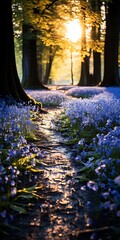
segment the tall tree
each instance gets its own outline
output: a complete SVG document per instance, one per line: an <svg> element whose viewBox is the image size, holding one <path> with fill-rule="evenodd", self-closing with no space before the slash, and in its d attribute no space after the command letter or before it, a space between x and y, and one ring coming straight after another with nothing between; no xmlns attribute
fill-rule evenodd
<svg viewBox="0 0 120 240"><path fill-rule="evenodd" d="M65 22L65 19L70 13L65 12L66 8L69 12L70 10L71 9L68 10L68 1L64 0L51 0L53 1L46 0L36 1L38 0L33 1L27 0L29 1L22 0L23 6L22 4L24 18L24 22L28 25L30 25L33 29L33 31L37 31L38 32L38 36L43 46L47 49L48 49L48 60L47 58L45 69L43 65L44 73L44 78L42 83L47 84L50 76L53 61L56 53L59 49L63 47L64 43L63 38L62 40L63 36L61 29ZM23 81L25 78L25 74L28 74L28 70L32 71L31 70L31 68L28 68L29 63L28 65L27 63L28 59L30 60L30 58L31 57L27 57L25 61L25 56L28 56L32 51L28 50L27 51L26 45L30 44L30 38L26 39L24 39L23 44L24 47L25 45L24 52L26 48L26 53L23 56L23 66L25 66L23 70ZM32 85L35 84L37 78L32 81ZM29 46L29 50L34 45L32 43L30 48ZM27 81L27 86L30 81L31 80ZM33 74L29 74L30 77ZM34 74L34 79L36 75ZM41 66L40 64L40 68L41 70Z"/></svg>
<svg viewBox="0 0 120 240"><path fill-rule="evenodd" d="M82 57L81 70L80 79L78 85L81 86L89 86L93 84L93 81L90 74L90 63L91 51L94 47L92 43L90 36L89 38L88 30L94 26L95 28L98 26L100 17L99 13L94 10L90 5L91 1L82 1L82 5L83 4L80 9L80 13L81 19L80 19L82 27L82 31L81 46L81 53ZM93 1L92 2L93 4Z"/></svg>
<svg viewBox="0 0 120 240"><path fill-rule="evenodd" d="M119 79L118 60L119 39L120 35L120 0L109 1L108 4L106 18L106 34L105 38L104 55L104 77L102 83L99 85L102 86L116 86L120 85Z"/></svg>
<svg viewBox="0 0 120 240"><path fill-rule="evenodd" d="M98 46L95 45L100 45L100 36L101 38L100 33L101 35L100 30L100 25L102 24L99 24L96 28L96 25L92 26L92 40L93 38L95 48L93 50L93 85L96 85L100 83L101 81L101 53L102 52L98 51ZM100 15L101 9L101 1L99 0L95 1L97 0L92 0L91 3L92 10L95 12L98 12Z"/></svg>
<svg viewBox="0 0 120 240"><path fill-rule="evenodd" d="M57 46L52 46L54 47L50 46L48 48L48 59L46 63L45 73L44 78L44 84L48 84L49 82L50 75L53 61L57 50Z"/></svg>
<svg viewBox="0 0 120 240"><path fill-rule="evenodd" d="M0 27L2 34L1 38L0 39L0 95L4 97L7 95L10 96L14 97L13 98L25 101L30 101L30 99L28 95L25 92L20 83L16 67L15 57L14 48L14 37L13 33L12 14L12 0L4 0L0 6Z"/></svg>
<svg viewBox="0 0 120 240"><path fill-rule="evenodd" d="M22 60L23 68L23 80L22 78L23 85L26 89L27 88L47 89L41 82L39 78L38 70L37 59L37 42L36 44L37 38L37 34L36 30L35 30L31 32L30 29L30 25L26 24L23 24L23 62Z"/></svg>
<svg viewBox="0 0 120 240"><path fill-rule="evenodd" d="M81 64L81 70L80 79L78 85L81 86L87 86L89 82L89 76L90 78L89 69L89 56L87 54L87 49L86 34L86 11L85 11L87 6L84 7L84 6L81 8L82 20L83 18L82 23L82 33L81 48L81 55L83 55L82 61Z"/></svg>

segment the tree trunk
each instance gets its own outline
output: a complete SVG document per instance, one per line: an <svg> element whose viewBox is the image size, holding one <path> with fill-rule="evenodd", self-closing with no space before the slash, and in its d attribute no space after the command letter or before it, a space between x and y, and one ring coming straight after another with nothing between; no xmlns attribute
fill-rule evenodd
<svg viewBox="0 0 120 240"><path fill-rule="evenodd" d="M25 24L23 24L23 78L22 83L23 81L23 85L25 88L40 89L48 89L40 82L39 78L37 66L37 51L36 40L37 36L36 35L36 31L30 32L30 26Z"/></svg>
<svg viewBox="0 0 120 240"><path fill-rule="evenodd" d="M93 50L93 81L92 85L96 85L100 83L101 81L101 53L96 51L97 50ZM96 12L95 13L97 12L99 15L101 11L101 3L103 3L99 0L93 1L93 0L91 1L92 11ZM96 26L93 26L92 28L92 37L93 41L100 41L100 24L98 29Z"/></svg>
<svg viewBox="0 0 120 240"><path fill-rule="evenodd" d="M51 45L49 48L49 53L47 54L49 54L48 58L48 62L46 64L45 74L44 79L44 84L48 84L50 76L52 66L53 60L55 56L56 50L57 52L57 48L56 46L54 50Z"/></svg>
<svg viewBox="0 0 120 240"><path fill-rule="evenodd" d="M80 83L79 81L78 86L87 86L91 85L90 82L89 66L89 61L90 57L89 56L85 56L84 60L85 61L81 63L81 70Z"/></svg>
<svg viewBox="0 0 120 240"><path fill-rule="evenodd" d="M71 50L71 83L73 86L74 82L74 78L73 65L73 54Z"/></svg>
<svg viewBox="0 0 120 240"><path fill-rule="evenodd" d="M81 86L88 86L90 83L89 84L90 80L89 65L89 61L90 57L86 55L85 56L82 63L81 64L81 71L80 80L78 84L76 85ZM80 51L87 51L86 46L86 29L85 22L86 20L84 15L83 18L83 26L82 41L82 50Z"/></svg>
<svg viewBox="0 0 120 240"><path fill-rule="evenodd" d="M38 72L39 78L41 83L43 83L43 68L44 70L43 61L43 46L42 42L39 42L38 45L38 53L39 51L38 58Z"/></svg>
<svg viewBox="0 0 120 240"><path fill-rule="evenodd" d="M120 85L119 79L118 60L118 53L119 43L120 25L120 0L115 0L113 1L108 3L108 11L106 17L106 34L105 39L104 58L104 75L103 82L99 85L102 86L116 86Z"/></svg>
<svg viewBox="0 0 120 240"><path fill-rule="evenodd" d="M101 53L94 51L93 52L93 85L98 85L101 81Z"/></svg>
<svg viewBox="0 0 120 240"><path fill-rule="evenodd" d="M0 6L0 27L2 35L1 34L0 41L0 94L3 98L4 97L7 95L13 97L13 98L25 101L29 101L30 99L21 86L16 67L15 57L14 46L13 26L12 23L12 1L10 0L4 0Z"/></svg>

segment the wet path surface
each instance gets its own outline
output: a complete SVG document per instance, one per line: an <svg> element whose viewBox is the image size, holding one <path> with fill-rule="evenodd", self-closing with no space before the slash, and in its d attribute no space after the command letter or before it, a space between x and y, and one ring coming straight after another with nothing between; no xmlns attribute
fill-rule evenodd
<svg viewBox="0 0 120 240"><path fill-rule="evenodd" d="M42 189L38 193L41 197L40 201L33 207L29 207L30 213L24 217L21 217L19 220L20 225L22 228L18 235L16 234L9 238L11 240L19 239L24 240L58 240L62 239L66 240L77 239L85 240L90 239L92 240L97 239L115 239L111 237L108 238L108 234L109 230L108 227L101 227L101 221L100 224L96 215L97 210L96 201L90 194L88 199L87 193L80 190L80 186L75 179L76 174L77 170L73 165L73 161L71 157L73 153L73 149L68 148L64 144L64 139L59 135L55 129L54 123L54 119L59 115L60 109L50 109L48 113L38 117L38 133L39 139L35 144L44 152L44 156L41 161L40 168L42 172L39 177L38 181L38 185L42 185ZM98 226L99 224L99 230L95 230ZM102 233L104 230L104 238Z"/></svg>
<svg viewBox="0 0 120 240"><path fill-rule="evenodd" d="M49 110L48 114L42 115L42 119L40 119L40 123L38 131L42 132L44 137L36 142L37 146L45 151L45 155L43 159L42 158L41 169L43 172L42 179L39 180L43 185L42 195L40 191L40 193L42 198L38 207L38 209L33 212L33 217L29 227L29 232L30 233L26 232L25 239L56 240L62 239L66 240L73 239L79 239L75 236L74 232L77 228L84 229L90 226L89 218L85 212L84 214L84 209L85 203L82 190L80 192L80 186L76 193L75 188L75 181L76 169L72 166L71 157L73 150L65 146L63 142L65 140L55 131L54 121L59 113L60 109L57 110Z"/></svg>
<svg viewBox="0 0 120 240"><path fill-rule="evenodd" d="M41 164L41 169L43 169L43 173L42 180L40 177L40 181L43 185L42 198L39 205L37 210L33 214L33 218L31 222L30 221L29 233L28 235L28 231L25 236L26 240L56 240L65 239L63 240L78 239L84 240L91 239L109 239L105 237L100 238L101 236L101 232L103 232L103 227L101 227L96 215L97 210L96 201L92 196L88 198L87 194L80 190L80 186L75 179L77 169L73 166L71 158L73 154L73 149L67 148L64 144L64 139L55 131L54 120L59 114L60 110L54 109L48 111L48 114L42 115L42 119L40 119L40 123L38 131L42 132L44 136L41 140L37 142L37 146L44 149L46 153ZM94 230L97 226L95 225L99 225L99 234L96 234ZM109 230L106 226L104 229L105 235L108 234Z"/></svg>
<svg viewBox="0 0 120 240"><path fill-rule="evenodd" d="M69 236L70 232L76 228L80 223L84 222L82 218L83 218L83 213L81 216L78 214L80 209L82 208L82 195L81 198L81 202L77 195L77 197L73 196L74 190L73 186L74 182L75 170L72 165L70 159L72 151L64 146L62 137L59 135L57 135L54 129L54 124L51 123L56 118L59 111L50 110L48 115L42 117L42 125L40 125L40 128L45 135L46 139L43 145L46 149L46 155L43 161L45 163L44 168L44 172L43 177L45 182L44 197L46 191L46 199L44 203L40 205L40 230L39 234L40 239L52 239L56 240L61 239L70 239Z"/></svg>

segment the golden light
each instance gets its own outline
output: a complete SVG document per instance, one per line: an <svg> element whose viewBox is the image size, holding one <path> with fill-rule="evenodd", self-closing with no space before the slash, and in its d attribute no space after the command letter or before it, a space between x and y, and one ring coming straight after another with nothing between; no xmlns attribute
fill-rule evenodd
<svg viewBox="0 0 120 240"><path fill-rule="evenodd" d="M80 38L82 34L82 30L78 19L73 19L75 20L70 21L65 24L66 26L67 31L66 35L66 39L67 38L73 42L77 42Z"/></svg>

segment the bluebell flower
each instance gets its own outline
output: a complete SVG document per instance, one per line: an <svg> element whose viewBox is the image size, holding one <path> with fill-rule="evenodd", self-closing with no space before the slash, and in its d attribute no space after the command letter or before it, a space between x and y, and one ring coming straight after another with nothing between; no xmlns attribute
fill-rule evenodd
<svg viewBox="0 0 120 240"><path fill-rule="evenodd" d="M14 197L17 193L17 188L16 187L12 187L11 190L11 197Z"/></svg>
<svg viewBox="0 0 120 240"><path fill-rule="evenodd" d="M116 214L118 218L119 216L120 218L120 210L118 210Z"/></svg>
<svg viewBox="0 0 120 240"><path fill-rule="evenodd" d="M87 187L93 190L93 191L97 191L98 189L98 184L95 182L90 180L90 181L87 182Z"/></svg>
<svg viewBox="0 0 120 240"><path fill-rule="evenodd" d="M114 181L118 186L120 186L120 175L118 176L114 179Z"/></svg>
<svg viewBox="0 0 120 240"><path fill-rule="evenodd" d="M101 193L101 195L104 199L108 199L109 195L110 196L109 192L105 192Z"/></svg>
<svg viewBox="0 0 120 240"><path fill-rule="evenodd" d="M2 218L6 218L7 213L5 209L4 211L0 212L0 214Z"/></svg>
<svg viewBox="0 0 120 240"><path fill-rule="evenodd" d="M10 184L11 186L15 186L15 184L16 184L14 180L11 180Z"/></svg>
<svg viewBox="0 0 120 240"><path fill-rule="evenodd" d="M80 189L83 191L86 191L86 185L82 186L81 187Z"/></svg>

